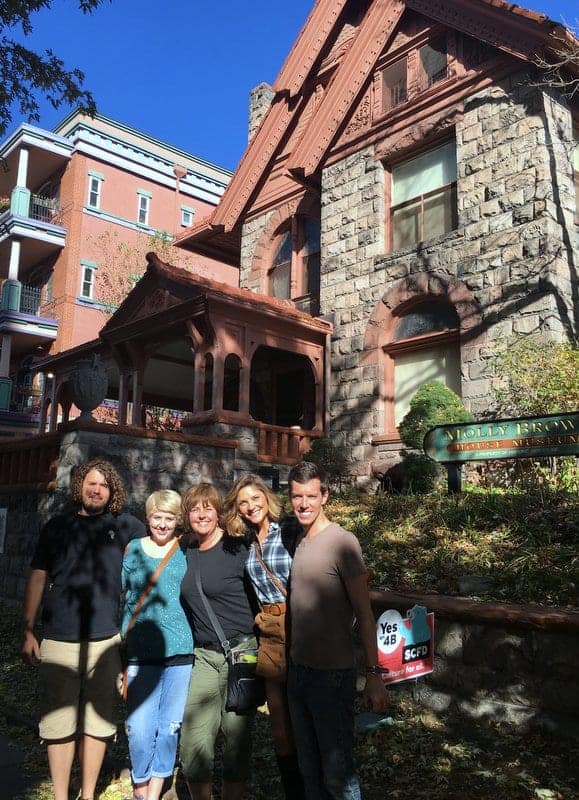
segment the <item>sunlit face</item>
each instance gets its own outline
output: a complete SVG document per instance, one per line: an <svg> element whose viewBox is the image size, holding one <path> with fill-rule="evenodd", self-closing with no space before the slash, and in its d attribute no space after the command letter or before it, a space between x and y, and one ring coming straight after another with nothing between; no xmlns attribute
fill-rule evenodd
<svg viewBox="0 0 579 800"><path fill-rule="evenodd" d="M264 492L251 484L241 489L238 493L236 499L236 507L239 514L244 521L257 527L264 521L269 519L269 506L267 497Z"/></svg>
<svg viewBox="0 0 579 800"><path fill-rule="evenodd" d="M218 513L210 503L199 500L189 511L188 517L191 529L201 541L212 535L218 527Z"/></svg>
<svg viewBox="0 0 579 800"><path fill-rule="evenodd" d="M289 494L292 507L296 517L302 526L307 532L314 524L323 513L323 508L328 499L328 492L322 492L320 479L314 478L305 483L291 482L290 490Z"/></svg>
<svg viewBox="0 0 579 800"><path fill-rule="evenodd" d="M147 518L151 538L156 544L161 545L165 544L174 538L177 525L177 518L175 514L167 511L162 511L156 509Z"/></svg>
<svg viewBox="0 0 579 800"><path fill-rule="evenodd" d="M81 489L81 509L79 513L82 515L97 515L103 513L106 509L110 499L110 489L106 478L103 473L96 469L91 469L84 478Z"/></svg>

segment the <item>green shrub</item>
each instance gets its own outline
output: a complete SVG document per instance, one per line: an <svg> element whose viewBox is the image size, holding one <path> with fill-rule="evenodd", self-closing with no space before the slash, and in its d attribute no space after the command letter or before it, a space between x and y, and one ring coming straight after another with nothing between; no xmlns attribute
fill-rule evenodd
<svg viewBox="0 0 579 800"><path fill-rule="evenodd" d="M414 449L421 450L425 433L434 426L453 423L471 422L474 418L465 408L460 397L438 380L431 380L422 385L410 402L410 408L399 427L400 437L406 446Z"/></svg>
<svg viewBox="0 0 579 800"><path fill-rule="evenodd" d="M309 451L306 456L307 460L317 464L325 469L328 473L331 480L339 483L349 473L349 461L345 447L341 445L337 445L328 437L324 437L313 440Z"/></svg>

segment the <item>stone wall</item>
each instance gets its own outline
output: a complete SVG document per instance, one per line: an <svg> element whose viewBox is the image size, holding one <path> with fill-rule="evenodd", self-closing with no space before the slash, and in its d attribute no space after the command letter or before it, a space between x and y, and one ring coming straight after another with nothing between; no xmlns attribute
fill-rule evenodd
<svg viewBox="0 0 579 800"><path fill-rule="evenodd" d="M4 599L18 600L22 598L29 562L41 527L51 516L64 510L69 505L69 489L72 472L76 466L97 457L105 458L115 465L125 482L127 493L127 509L143 519L145 500L150 493L160 488L170 488L180 492L201 481L209 481L224 489L228 488L235 475L235 469L250 463L243 458L236 464L236 448L232 442L224 437L221 445L211 445L209 439L204 443L201 437L189 437L178 434L170 434L142 436L118 433L118 428L110 426L110 433L101 431L104 426L99 426L99 430L72 430L63 435L54 490L44 492L34 491L1 492L0 497L0 508L7 508L6 531L3 554L0 555L0 594Z"/></svg>
<svg viewBox="0 0 579 800"><path fill-rule="evenodd" d="M463 399L475 416L489 410L494 382L494 358L512 334L539 332L547 339L561 340L575 329L572 296L572 276L576 274L577 231L573 222L574 196L572 168L572 116L563 102L536 87L525 72L464 100L464 114L456 121L458 229L406 250L387 253L384 238L385 170L370 146L324 169L322 177L322 248L321 311L333 314L334 328L331 355L331 375L328 389L332 435L347 445L363 474L372 460L380 457L380 448L372 447L372 437L384 434L384 359L380 349L388 342L370 329L390 293L402 299L427 293L446 294L461 316L461 366ZM374 354L364 344L369 335L373 340Z"/></svg>
<svg viewBox="0 0 579 800"><path fill-rule="evenodd" d="M467 599L432 595L407 595L374 590L372 595L376 618L387 608L395 608L403 614L415 603L426 606L435 616L434 673L417 680L416 695L424 705L438 712L454 708L469 716L498 720L517 725L539 725L575 735L579 735L579 678L576 666L579 654L579 613L563 610L478 602ZM397 684L407 688L414 685L414 681Z"/></svg>

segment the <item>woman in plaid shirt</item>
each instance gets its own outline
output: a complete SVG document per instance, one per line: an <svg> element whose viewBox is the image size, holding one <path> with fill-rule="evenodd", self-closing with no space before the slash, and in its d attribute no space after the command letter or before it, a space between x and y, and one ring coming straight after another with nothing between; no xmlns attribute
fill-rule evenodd
<svg viewBox="0 0 579 800"><path fill-rule="evenodd" d="M287 702L286 683L287 676L286 607L287 586L293 557L300 529L293 518L281 520L282 512L281 503L261 477L249 474L239 479L228 493L225 502L225 524L230 535L248 537L252 542L246 564L246 570L262 608L255 620L260 632L257 672L265 678L267 701L277 759L286 800L301 800L305 798L301 776L298 767Z"/></svg>

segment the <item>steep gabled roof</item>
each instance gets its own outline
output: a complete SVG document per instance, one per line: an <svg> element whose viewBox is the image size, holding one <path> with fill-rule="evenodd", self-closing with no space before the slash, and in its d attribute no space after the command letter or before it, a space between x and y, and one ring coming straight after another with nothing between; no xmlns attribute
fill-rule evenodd
<svg viewBox="0 0 579 800"><path fill-rule="evenodd" d="M318 108L308 121L303 136L290 156L286 169L300 182L317 171L373 70L377 60L395 31L404 10L408 8L449 27L475 37L518 58L528 61L572 37L565 27L544 16L503 0L372 0L360 26L341 62ZM238 240L241 218L295 120L305 107L304 85L327 48L347 0L317 0L273 87L275 94L270 107L244 154L217 208L210 218L179 238L182 243L191 242L196 250L203 247L214 254L219 250L217 237L225 236L224 243L231 245Z"/></svg>
<svg viewBox="0 0 579 800"><path fill-rule="evenodd" d="M186 317L190 307L200 300L204 302L212 299L227 303L238 308L244 307L275 318L293 321L303 327L328 333L331 329L331 324L296 309L291 301L259 294L211 279L200 276L161 261L156 254L151 252L147 254L148 265L145 274L101 330L100 337L106 339L116 330L132 323L144 297L150 294L155 288L160 287L168 291L171 296L170 304L166 304L162 311L171 312L172 321L177 321L177 317ZM179 314L176 313L179 305Z"/></svg>

